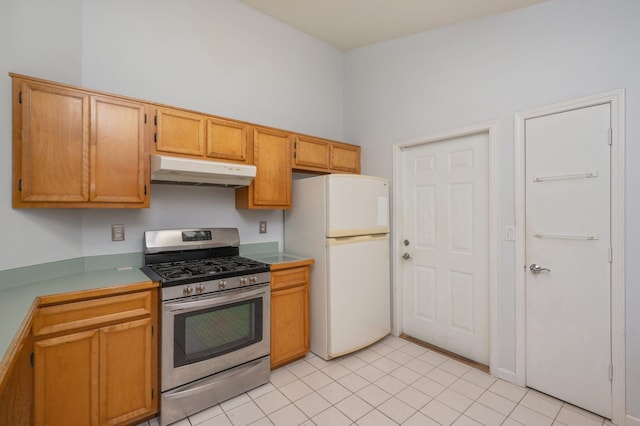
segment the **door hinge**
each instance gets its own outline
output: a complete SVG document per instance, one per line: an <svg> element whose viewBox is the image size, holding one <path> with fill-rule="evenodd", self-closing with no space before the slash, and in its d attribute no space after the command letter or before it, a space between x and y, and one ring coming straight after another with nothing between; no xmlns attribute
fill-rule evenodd
<svg viewBox="0 0 640 426"><path fill-rule="evenodd" d="M19 179L18 184L18 189L20 193L22 189L22 181L23 180Z"/></svg>
<svg viewBox="0 0 640 426"><path fill-rule="evenodd" d="M612 128L609 128L608 131L608 144L611 145L612 145Z"/></svg>
<svg viewBox="0 0 640 426"><path fill-rule="evenodd" d="M30 363L31 367L34 367L35 361L34 356L34 352L31 352L30 357Z"/></svg>
<svg viewBox="0 0 640 426"><path fill-rule="evenodd" d="M612 247L609 247L609 263L612 263L613 257L613 251Z"/></svg>
<svg viewBox="0 0 640 426"><path fill-rule="evenodd" d="M19 104L22 104L22 91L19 91L19 95L18 98Z"/></svg>
<svg viewBox="0 0 640 426"><path fill-rule="evenodd" d="M611 363L609 366L609 380L612 381L613 377L613 367Z"/></svg>

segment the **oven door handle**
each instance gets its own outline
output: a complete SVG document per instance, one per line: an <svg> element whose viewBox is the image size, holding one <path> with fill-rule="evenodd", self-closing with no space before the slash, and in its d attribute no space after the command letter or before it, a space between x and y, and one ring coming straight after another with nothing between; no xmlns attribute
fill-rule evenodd
<svg viewBox="0 0 640 426"><path fill-rule="evenodd" d="M173 391L167 392L163 394L163 399L167 400L172 399L178 399L183 398L195 393L200 393L214 387L219 386L221 382L227 381L231 379L238 379L248 375L252 375L260 371L264 360L262 359L258 359L245 364L243 369L235 373L227 374L222 373L220 376L204 384L196 382L190 385L183 387L184 390Z"/></svg>
<svg viewBox="0 0 640 426"><path fill-rule="evenodd" d="M258 288L248 292L244 289L232 290L220 296L209 297L193 301L181 301L169 303L164 303L164 312L172 312L188 310L211 306L214 306L230 302L243 301L268 293L269 289L268 283ZM238 293L242 293L242 297L238 297Z"/></svg>

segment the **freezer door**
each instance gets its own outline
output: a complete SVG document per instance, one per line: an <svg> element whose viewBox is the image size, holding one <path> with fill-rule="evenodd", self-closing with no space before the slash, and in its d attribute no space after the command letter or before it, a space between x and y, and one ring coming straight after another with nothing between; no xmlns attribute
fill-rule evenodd
<svg viewBox="0 0 640 426"><path fill-rule="evenodd" d="M390 293L391 289L389 271L389 235L375 237L371 236L331 239L327 240L328 279L327 283L328 303L328 358L332 358L352 352L372 344L390 333Z"/></svg>
<svg viewBox="0 0 640 426"><path fill-rule="evenodd" d="M380 234L389 233L389 185L387 179L360 175L327 175L326 180L327 212L326 219L326 237L336 237L357 235Z"/></svg>

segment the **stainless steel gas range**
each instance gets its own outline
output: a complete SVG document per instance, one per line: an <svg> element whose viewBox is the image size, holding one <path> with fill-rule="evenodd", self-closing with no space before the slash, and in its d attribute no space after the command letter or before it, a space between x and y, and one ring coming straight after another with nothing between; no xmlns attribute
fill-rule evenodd
<svg viewBox="0 0 640 426"><path fill-rule="evenodd" d="M144 235L144 249L145 265L142 269L150 278L161 283L161 411L160 422L162 426L169 424L268 382L270 370L270 276L269 265L239 256L239 234L236 228L200 228L147 231Z"/></svg>

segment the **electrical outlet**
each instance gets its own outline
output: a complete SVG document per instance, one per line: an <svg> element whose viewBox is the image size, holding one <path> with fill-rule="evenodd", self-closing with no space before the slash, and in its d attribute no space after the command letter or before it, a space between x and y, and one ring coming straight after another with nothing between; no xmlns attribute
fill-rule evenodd
<svg viewBox="0 0 640 426"><path fill-rule="evenodd" d="M125 239L125 233L124 224L113 224L112 227L111 231L112 241L124 241Z"/></svg>
<svg viewBox="0 0 640 426"><path fill-rule="evenodd" d="M259 224L259 233L267 233L267 222L265 221L260 221Z"/></svg>

